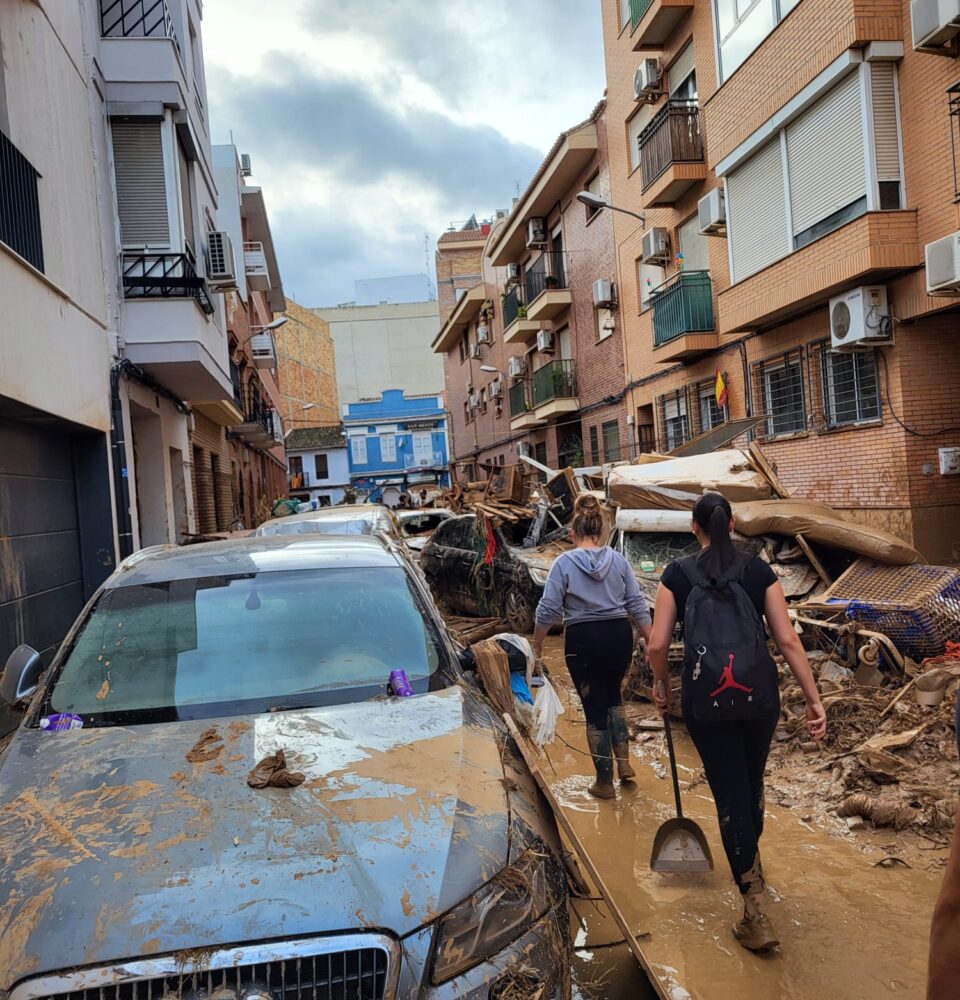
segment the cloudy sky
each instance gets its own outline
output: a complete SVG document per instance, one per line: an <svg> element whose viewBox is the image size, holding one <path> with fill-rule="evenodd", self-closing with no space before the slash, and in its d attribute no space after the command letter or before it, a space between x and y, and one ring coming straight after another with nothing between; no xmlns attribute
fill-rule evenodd
<svg viewBox="0 0 960 1000"><path fill-rule="evenodd" d="M255 182L263 186L287 294L309 307L352 300L354 279L427 271L425 234L430 241L430 276L435 239L452 224L506 207L532 175L559 132L584 119L603 92L604 79L599 0L270 0L205 0L203 29L213 142L229 142L231 130L238 149L251 155Z"/></svg>

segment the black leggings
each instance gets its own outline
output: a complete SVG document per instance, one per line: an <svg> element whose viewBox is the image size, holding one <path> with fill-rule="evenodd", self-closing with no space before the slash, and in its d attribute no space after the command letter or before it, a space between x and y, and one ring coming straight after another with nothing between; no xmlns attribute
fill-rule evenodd
<svg viewBox="0 0 960 1000"><path fill-rule="evenodd" d="M759 841L763 831L765 802L763 777L770 746L779 718L779 712L766 718L741 722L697 722L685 711L687 729L700 755L717 810L722 841L734 879L742 893L760 892L765 888L759 852Z"/></svg>
<svg viewBox="0 0 960 1000"><path fill-rule="evenodd" d="M621 618L571 624L565 630L565 656L568 669L584 708L587 724L598 730L607 730L609 709L622 705L621 686L633 656L633 631L628 619Z"/></svg>

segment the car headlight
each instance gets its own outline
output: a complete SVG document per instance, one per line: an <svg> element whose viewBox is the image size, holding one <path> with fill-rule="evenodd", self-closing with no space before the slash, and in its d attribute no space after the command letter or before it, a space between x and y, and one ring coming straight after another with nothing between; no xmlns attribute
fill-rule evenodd
<svg viewBox="0 0 960 1000"><path fill-rule="evenodd" d="M549 575L549 571L536 567L531 566L529 569L530 575L535 584L539 586L545 586Z"/></svg>
<svg viewBox="0 0 960 1000"><path fill-rule="evenodd" d="M554 902L554 891L548 866L553 858L542 849L528 851L513 864L440 919L437 930L432 973L433 985L439 985L493 956L518 938L546 914Z"/></svg>

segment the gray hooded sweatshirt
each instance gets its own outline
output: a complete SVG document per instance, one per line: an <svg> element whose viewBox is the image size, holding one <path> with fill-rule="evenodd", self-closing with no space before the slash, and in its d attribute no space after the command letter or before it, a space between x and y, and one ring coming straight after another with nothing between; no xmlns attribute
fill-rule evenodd
<svg viewBox="0 0 960 1000"><path fill-rule="evenodd" d="M651 615L639 588L634 572L624 557L607 546L599 549L575 549L559 556L553 563L536 614L537 625L551 627L562 623L568 625L590 621L609 620L629 617L635 626L651 623Z"/></svg>

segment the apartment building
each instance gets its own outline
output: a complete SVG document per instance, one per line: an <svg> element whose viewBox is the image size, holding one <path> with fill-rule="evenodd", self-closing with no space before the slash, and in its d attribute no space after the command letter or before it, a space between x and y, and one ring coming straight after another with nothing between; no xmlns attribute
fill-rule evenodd
<svg viewBox="0 0 960 1000"><path fill-rule="evenodd" d="M437 278L444 324L434 340L433 349L444 357L455 464L463 478L475 478L481 465L515 463L519 450L552 467L595 464L630 457L636 446L623 399L624 374L613 223L610 215L579 203L576 195L584 190L606 200L610 195L604 102L600 103L587 120L561 134L513 209L482 229L446 233L437 243Z"/></svg>
<svg viewBox="0 0 960 1000"><path fill-rule="evenodd" d="M607 76L607 119L612 205L644 214L645 224L614 211L629 413L653 447L669 451L708 431L735 438L746 429L762 443L789 489L909 538L931 561L960 559L960 476L950 474L952 449L960 445L960 400L952 387L960 367L956 238L958 185L950 143L958 137L955 58L957 26L938 24L937 4L916 0L922 24L916 37L907 0L866 5L822 0L762 0L740 7L731 0L604 0L602 7ZM947 237L932 270L925 267L925 248ZM727 401L720 407L713 387L718 371L727 383Z"/></svg>
<svg viewBox="0 0 960 1000"><path fill-rule="evenodd" d="M321 507L335 505L344 501L351 487L349 464L345 435L342 425L295 428L287 433L285 442L289 476L289 497L303 501L316 500Z"/></svg>

